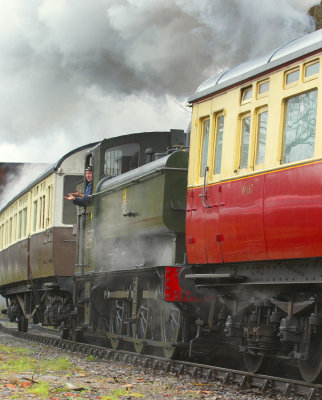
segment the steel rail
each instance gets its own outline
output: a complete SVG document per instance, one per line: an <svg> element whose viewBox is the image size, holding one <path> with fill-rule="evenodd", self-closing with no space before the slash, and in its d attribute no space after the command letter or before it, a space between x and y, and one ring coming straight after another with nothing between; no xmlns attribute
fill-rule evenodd
<svg viewBox="0 0 322 400"><path fill-rule="evenodd" d="M17 338L61 349L75 353L91 355L103 360L107 360L118 361L154 371L170 372L179 375L186 375L203 381L207 383L214 381L219 381L226 384L237 385L241 388L256 388L260 391L265 392L276 392L283 396L288 397L292 395L299 395L308 400L321 400L322 396L322 384L313 384L290 379L271 376L253 374L248 372L184 361L176 360L170 360L165 358L131 352L123 350L116 350L86 343L74 342L53 337L43 336L18 331L14 329L7 328L0 324L0 331Z"/></svg>

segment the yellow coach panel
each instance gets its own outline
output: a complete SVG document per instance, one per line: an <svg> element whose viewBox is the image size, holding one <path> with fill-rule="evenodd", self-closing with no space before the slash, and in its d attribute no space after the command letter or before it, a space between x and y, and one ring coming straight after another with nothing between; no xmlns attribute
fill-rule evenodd
<svg viewBox="0 0 322 400"><path fill-rule="evenodd" d="M190 187L231 179L278 168L282 163L283 133L286 117L286 109L289 99L308 94L315 94L317 111L322 108L322 92L318 89L321 85L321 75L320 71L321 55L316 55L291 63L284 67L238 85L221 93L216 93L206 99L193 103L188 183ZM311 158L322 157L322 127L321 114L317 112L316 117L316 132L314 153ZM220 165L216 162L216 151L221 150Z"/></svg>

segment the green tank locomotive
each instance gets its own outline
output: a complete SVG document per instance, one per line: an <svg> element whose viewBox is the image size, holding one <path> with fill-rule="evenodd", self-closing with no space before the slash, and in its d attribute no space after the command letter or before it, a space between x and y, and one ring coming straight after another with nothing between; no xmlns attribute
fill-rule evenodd
<svg viewBox="0 0 322 400"><path fill-rule="evenodd" d="M114 349L123 346L131 346L140 353L145 346L152 346L168 357L174 355L179 342L184 342L181 320L181 313L174 303L169 303L163 299L167 296L177 296L178 300L183 294L170 289L166 281L177 282L178 272L176 265L184 263L185 245L185 220L188 154L184 146L186 137L182 131L173 131L169 133L154 132L127 136L103 141L87 154L86 165L92 165L94 190L85 209L80 206L78 214L78 246L74 293L74 301L78 309L77 321L74 322L73 334L76 339L82 336L93 336L108 340Z"/></svg>

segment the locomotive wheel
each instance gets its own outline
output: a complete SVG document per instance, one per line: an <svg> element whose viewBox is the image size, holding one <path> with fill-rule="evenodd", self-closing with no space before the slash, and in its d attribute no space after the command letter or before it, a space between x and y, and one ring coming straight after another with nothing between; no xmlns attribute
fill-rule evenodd
<svg viewBox="0 0 322 400"><path fill-rule="evenodd" d="M298 360L298 364L299 370L303 379L308 382L318 382L322 380L322 345L321 332L313 334L312 333L311 340L309 351L309 358L306 360ZM304 352L304 343L301 347Z"/></svg>
<svg viewBox="0 0 322 400"><path fill-rule="evenodd" d="M147 334L149 324L150 316L150 304L148 300L142 299L141 304L137 313L137 321L134 327L134 337L138 339L145 339ZM133 343L135 351L140 354L143 351L144 345L141 340Z"/></svg>
<svg viewBox="0 0 322 400"><path fill-rule="evenodd" d="M114 334L121 335L123 329L124 321L124 320L126 316L127 307L126 300L124 299L113 299L112 302L109 323L110 332ZM120 340L116 338L110 338L111 347L114 349L118 349L120 346Z"/></svg>
<svg viewBox="0 0 322 400"><path fill-rule="evenodd" d="M262 355L255 355L248 353L244 352L243 355L245 365L248 371L252 373L263 373L266 371L267 367L267 358Z"/></svg>
<svg viewBox="0 0 322 400"><path fill-rule="evenodd" d="M178 349L166 343L170 342L177 342L179 338L181 330L181 313L175 304L162 301L161 306L161 340L166 344L163 347L163 353L166 358L173 358L177 357L178 353Z"/></svg>
<svg viewBox="0 0 322 400"><path fill-rule="evenodd" d="M28 319L22 314L21 313L18 317L18 331L23 332L27 332L28 330Z"/></svg>

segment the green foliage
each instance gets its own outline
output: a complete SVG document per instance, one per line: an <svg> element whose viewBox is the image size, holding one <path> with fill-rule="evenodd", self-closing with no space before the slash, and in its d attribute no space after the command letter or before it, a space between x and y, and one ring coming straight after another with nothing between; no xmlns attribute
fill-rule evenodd
<svg viewBox="0 0 322 400"><path fill-rule="evenodd" d="M48 382L39 382L31 387L30 389L27 389L27 392L41 396L42 398L46 398L48 396L50 388L50 386Z"/></svg>
<svg viewBox="0 0 322 400"><path fill-rule="evenodd" d="M96 357L92 355L88 355L86 358L87 361L97 361L97 358Z"/></svg>
<svg viewBox="0 0 322 400"><path fill-rule="evenodd" d="M32 350L27 348L13 347L9 347L4 345L0 345L0 353L12 354L13 353L18 355L22 354L23 355L31 354L32 352Z"/></svg>
<svg viewBox="0 0 322 400"><path fill-rule="evenodd" d="M17 352L13 348L11 352L9 348L7 349L0 349L0 353L6 353L6 357L1 360L0 370L8 370L12 372L19 372L30 371L35 373L40 370L43 373L49 371L64 371L72 369L76 369L68 359L67 357L55 358L51 360L38 360L34 358L25 356L24 352ZM22 354L24 357L21 357Z"/></svg>
<svg viewBox="0 0 322 400"><path fill-rule="evenodd" d="M67 357L61 357L59 358L55 358L51 360L41 360L39 363L39 368L41 368L43 372L44 371L64 371L69 370L72 368L72 364L68 359Z"/></svg>
<svg viewBox="0 0 322 400"><path fill-rule="evenodd" d="M65 356L51 359L37 359L33 357L34 351L31 349L22 348L0 345L0 371L14 373L30 372L37 376L37 372L46 373L50 371L68 371L68 373L73 372L79 368L70 362L69 358Z"/></svg>
<svg viewBox="0 0 322 400"><path fill-rule="evenodd" d="M125 389L117 389L112 391L111 394L102 397L102 400L119 400L122 396L124 397L139 398L143 397L143 395L139 393L135 393L128 390L129 389L123 388Z"/></svg>

